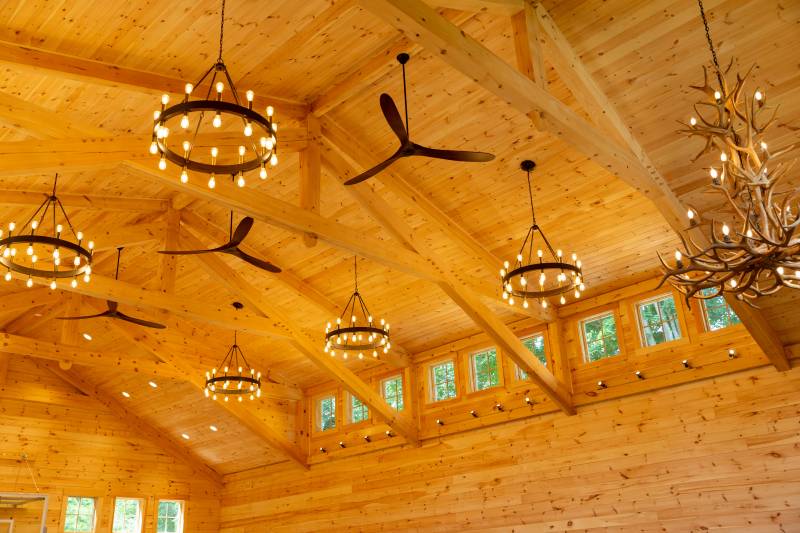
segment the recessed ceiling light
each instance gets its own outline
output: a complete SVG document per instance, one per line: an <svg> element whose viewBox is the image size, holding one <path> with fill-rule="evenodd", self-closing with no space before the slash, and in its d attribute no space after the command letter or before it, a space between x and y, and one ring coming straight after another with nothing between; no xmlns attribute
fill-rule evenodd
<svg viewBox="0 0 800 533"><path fill-rule="evenodd" d="M130 398L131 394L126 391L123 391L122 394L125 398Z"/></svg>
<svg viewBox="0 0 800 533"><path fill-rule="evenodd" d="M190 439L189 435L185 434L187 433L182 433L184 434L181 434L181 437L186 440L189 440Z"/></svg>
<svg viewBox="0 0 800 533"><path fill-rule="evenodd" d="M83 336L85 340L90 341L94 338L88 333L83 333L82 336Z"/></svg>
<svg viewBox="0 0 800 533"><path fill-rule="evenodd" d="M218 428L216 426L212 425L210 425L209 428L212 432L217 432L218 430Z"/></svg>
<svg viewBox="0 0 800 533"><path fill-rule="evenodd" d="M152 388L156 388L159 386L153 381L149 381L148 383Z"/></svg>
<svg viewBox="0 0 800 533"><path fill-rule="evenodd" d="M37 313L39 312L35 313L34 312L34 317L41 317L43 316L42 313Z"/></svg>

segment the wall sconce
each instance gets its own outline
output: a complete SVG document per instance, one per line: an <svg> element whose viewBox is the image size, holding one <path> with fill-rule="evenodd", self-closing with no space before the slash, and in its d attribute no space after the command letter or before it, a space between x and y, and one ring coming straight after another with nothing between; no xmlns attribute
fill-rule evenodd
<svg viewBox="0 0 800 533"><path fill-rule="evenodd" d="M605 389L607 388L607 384L603 381L601 380L597 382L597 387L600 389Z"/></svg>
<svg viewBox="0 0 800 533"><path fill-rule="evenodd" d="M498 403L494 406L497 411L503 412L504 410L504 408L502 404Z"/></svg>
<svg viewBox="0 0 800 533"><path fill-rule="evenodd" d="M477 418L478 418L479 415L478 414L475 410L471 410L470 413L472 417Z"/></svg>
<svg viewBox="0 0 800 533"><path fill-rule="evenodd" d="M685 358L682 362L683 367L688 369L692 367L691 366L688 360L686 359Z"/></svg>
<svg viewBox="0 0 800 533"><path fill-rule="evenodd" d="M345 448L346 446L346 444L342 441L341 441L337 444L339 444L340 448Z"/></svg>
<svg viewBox="0 0 800 533"><path fill-rule="evenodd" d="M534 404L533 400L529 397L526 396L525 399L525 403L530 406L531 406Z"/></svg>
<svg viewBox="0 0 800 533"><path fill-rule="evenodd" d="M728 351L728 355L729 359L734 359L737 355L737 353L735 349L731 348Z"/></svg>
<svg viewBox="0 0 800 533"><path fill-rule="evenodd" d="M387 430L386 429L385 434L388 438L390 438L394 437L394 435L391 430Z"/></svg>
<svg viewBox="0 0 800 533"><path fill-rule="evenodd" d="M636 377L641 380L644 380L645 378L641 371L637 370L635 373Z"/></svg>
<svg viewBox="0 0 800 533"><path fill-rule="evenodd" d="M321 453L327 453L327 452L326 448L322 447L320 447L319 450Z"/></svg>
<svg viewBox="0 0 800 533"><path fill-rule="evenodd" d="M437 425L442 426L444 425L444 421L440 419L436 419L436 423Z"/></svg>
<svg viewBox="0 0 800 533"><path fill-rule="evenodd" d="M364 435L363 439L367 442L371 442L371 437L368 435Z"/></svg>

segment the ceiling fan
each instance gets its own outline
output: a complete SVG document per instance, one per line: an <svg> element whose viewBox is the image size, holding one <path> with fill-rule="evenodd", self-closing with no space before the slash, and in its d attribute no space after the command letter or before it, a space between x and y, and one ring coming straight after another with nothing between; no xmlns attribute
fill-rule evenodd
<svg viewBox="0 0 800 533"><path fill-rule="evenodd" d="M98 318L110 318L124 321L145 327L157 329L165 329L166 325L141 319L127 315L118 310L118 302L107 300L107 310L98 314L81 316L65 317L56 317L60 320L80 320ZM122 249L121 246L118 250L117 262L115 276L115 280L118 280L120 258Z"/></svg>
<svg viewBox="0 0 800 533"><path fill-rule="evenodd" d="M397 60L402 65L405 118L405 124L394 102L390 95L383 93L380 97L380 107L387 122L400 142L400 146L396 152L386 160L357 176L345 182L346 185L353 185L364 181L380 172L399 159L406 157L418 156L455 161L470 162L487 162L493 160L495 156L489 153L483 152L448 150L435 149L416 144L410 140L408 128L408 110L405 65L411 57L406 53L402 53L397 56Z"/></svg>
<svg viewBox="0 0 800 533"><path fill-rule="evenodd" d="M174 251L159 251L159 253L173 255L194 255L198 254L219 252L228 254L243 260L251 265L270 272L277 273L281 272L281 269L269 262L261 260L246 253L239 249L239 246L249 233L254 223L253 217L246 217L241 220L234 230L233 227L233 211L231 211L230 220L229 240L227 243L215 248L202 250Z"/></svg>

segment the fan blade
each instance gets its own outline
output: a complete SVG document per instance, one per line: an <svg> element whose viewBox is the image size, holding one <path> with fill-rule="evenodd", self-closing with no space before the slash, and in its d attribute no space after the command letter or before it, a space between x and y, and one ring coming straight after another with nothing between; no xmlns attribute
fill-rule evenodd
<svg viewBox="0 0 800 533"><path fill-rule="evenodd" d="M487 162L492 160L496 157L493 154L482 152L446 150L435 149L415 144L412 144L413 150L413 155L439 159L466 162Z"/></svg>
<svg viewBox="0 0 800 533"><path fill-rule="evenodd" d="M254 219L251 217L244 217L239 223L233 233L233 237L229 244L233 244L237 245L243 241L251 229L254 223Z"/></svg>
<svg viewBox="0 0 800 533"><path fill-rule="evenodd" d="M277 273L281 272L281 269L271 263L252 256L244 252L237 248L225 252L237 257L254 266L270 272Z"/></svg>
<svg viewBox="0 0 800 533"><path fill-rule="evenodd" d="M108 300L107 301L108 310L112 312L116 312L118 305L118 303L114 301Z"/></svg>
<svg viewBox="0 0 800 533"><path fill-rule="evenodd" d="M158 253L172 255L195 255L199 254L221 252L225 252L234 247L235 249L236 243L232 242L227 243L218 247L210 249L198 250L170 250L158 251Z"/></svg>
<svg viewBox="0 0 800 533"><path fill-rule="evenodd" d="M393 100L390 95L383 93L380 97L380 107L387 122L398 138L401 144L405 144L408 140L408 134L400 114Z"/></svg>
<svg viewBox="0 0 800 533"><path fill-rule="evenodd" d="M355 177L345 182L345 185L354 185L360 183L377 174L389 166L395 161L410 154L406 154L402 153L402 148L396 152L388 159Z"/></svg>
<svg viewBox="0 0 800 533"><path fill-rule="evenodd" d="M101 313L93 315L78 316L66 317L56 317L56 319L61 320L80 320L98 318L112 317L114 314L112 311L108 310Z"/></svg>
<svg viewBox="0 0 800 533"><path fill-rule="evenodd" d="M127 322L146 327L157 329L164 329L167 327L162 324L132 317L122 313L117 313L116 318Z"/></svg>

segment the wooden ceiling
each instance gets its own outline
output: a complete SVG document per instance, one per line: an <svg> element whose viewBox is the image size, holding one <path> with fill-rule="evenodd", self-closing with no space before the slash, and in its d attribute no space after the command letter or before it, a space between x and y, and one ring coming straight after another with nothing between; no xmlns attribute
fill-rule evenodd
<svg viewBox="0 0 800 533"><path fill-rule="evenodd" d="M505 324L526 316L495 298L499 260L512 257L528 225L529 213L520 159L535 159L534 190L539 221L557 246L583 257L589 295L652 278L658 267L656 253L676 247L674 200L707 209L715 197L706 193L703 161L689 161L701 146L675 132L696 98L688 86L699 81L708 55L695 3L690 1L567 0L542 2L545 35L554 28L562 40L542 36L543 78L534 56L532 82L593 129L571 134L523 97L502 95L517 69L521 0L445 0L428 2L508 69L486 67L479 78L469 56L454 49L463 36L435 20L426 31L416 31L419 2L324 0L270 2L227 0L224 58L240 90L253 89L262 101L273 103L283 133L297 138L267 182L252 178L245 193L223 186L211 193L178 183L175 168L161 174L146 149L159 94L198 78L217 52L219 6L217 1L131 2L72 2L8 2L0 5L0 151L0 223L22 219L40 199L15 192L48 192L56 169L72 220L99 244L90 291L80 302L80 311L91 311L112 295L144 316L166 321L169 329L153 335L94 321L79 324L92 341L73 336L80 349L121 354L152 362L170 355L199 377L225 353L235 325L246 331L239 338L247 356L281 383L301 390L331 379L331 373L309 359L291 338L299 331L321 353L323 328L352 291L352 257L359 251L359 284L373 312L391 322L395 343L409 355L468 336L482 329L438 282L410 271L446 271ZM282 452L265 444L259 424L290 440L294 432L294 403L278 392L245 415L200 401L199 390L181 379L162 379L154 390L143 374L95 366L82 375L107 395L131 392L129 410L161 429L229 427L246 446L234 453L213 433L187 443L193 453L222 474L282 460ZM796 2L720 0L705 2L721 56L743 69L755 63L753 79L782 110L770 141L779 147L797 141L800 112L800 69L794 52L800 45L800 6ZM382 176L354 189L342 186L343 172L358 172L392 152L396 141L380 113L377 96L384 91L401 100L401 77L393 56L404 49L412 54L409 70L410 125L415 141L433 146L490 151L498 156L492 163L474 165L424 160L403 160ZM167 260L155 253L171 238L188 247L194 238L207 246L225 239L231 204L248 213L264 209L246 245L285 269L278 277L227 258ZM61 323L53 319L68 307L64 292L36 289L41 301L2 308L3 331L56 344L65 341ZM300 149L318 145L322 162L319 213L328 223L313 247L296 227L307 222L285 205L300 205ZM781 295L756 314L769 322L767 345L798 343L795 296ZM639 145L654 172L621 171L591 148L611 141L633 153ZM292 333L264 334L266 308L280 311L268 317L291 325ZM126 244L120 271L124 296L112 279L114 247ZM236 299L245 301L244 322L225 306ZM20 280L0 285L4 295L26 291ZM144 298L162 290L170 290L166 304ZM347 361L351 371L382 363ZM180 301L203 302L203 308L177 308ZM399 240L410 239L423 258ZM605 95L598 103L588 86ZM182 211L180 232L173 211Z"/></svg>

